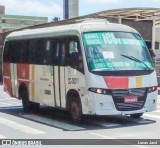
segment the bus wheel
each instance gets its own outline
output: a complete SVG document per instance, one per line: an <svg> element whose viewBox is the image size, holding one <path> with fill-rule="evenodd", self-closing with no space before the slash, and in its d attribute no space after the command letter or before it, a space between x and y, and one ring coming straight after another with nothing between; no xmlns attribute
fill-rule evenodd
<svg viewBox="0 0 160 148"><path fill-rule="evenodd" d="M69 109L72 121L75 123L79 123L81 121L82 115L82 108L81 103L79 99L76 99L78 98L74 96L71 100L70 103L69 108L71 109Z"/></svg>
<svg viewBox="0 0 160 148"><path fill-rule="evenodd" d="M30 106L31 110L35 112L39 111L40 107L40 103L30 102Z"/></svg>
<svg viewBox="0 0 160 148"><path fill-rule="evenodd" d="M31 102L29 101L28 94L26 90L22 90L20 93L20 97L22 100L22 104L24 112L27 113L30 111L31 107Z"/></svg>
<svg viewBox="0 0 160 148"><path fill-rule="evenodd" d="M136 114L131 114L130 116L133 118L139 118L144 114L142 113L138 113Z"/></svg>

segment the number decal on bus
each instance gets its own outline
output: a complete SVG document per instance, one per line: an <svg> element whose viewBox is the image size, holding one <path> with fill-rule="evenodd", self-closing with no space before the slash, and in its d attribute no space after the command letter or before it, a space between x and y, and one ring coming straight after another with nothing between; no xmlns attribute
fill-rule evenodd
<svg viewBox="0 0 160 148"><path fill-rule="evenodd" d="M68 78L68 84L79 84L79 78Z"/></svg>

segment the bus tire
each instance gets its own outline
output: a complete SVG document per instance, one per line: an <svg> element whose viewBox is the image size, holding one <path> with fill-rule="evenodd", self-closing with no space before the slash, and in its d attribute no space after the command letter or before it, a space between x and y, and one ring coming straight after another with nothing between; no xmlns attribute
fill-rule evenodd
<svg viewBox="0 0 160 148"><path fill-rule="evenodd" d="M137 119L141 117L143 114L144 113L138 113L136 114L131 114L130 116L133 118L137 118Z"/></svg>
<svg viewBox="0 0 160 148"><path fill-rule="evenodd" d="M31 106L31 102L29 100L28 93L26 89L21 89L19 96L20 96L20 99L22 99L22 104L24 112L26 113L30 112Z"/></svg>
<svg viewBox="0 0 160 148"><path fill-rule="evenodd" d="M82 107L79 97L75 94L71 95L70 96L70 100L69 101L68 108L72 122L75 123L80 123L82 118Z"/></svg>
<svg viewBox="0 0 160 148"><path fill-rule="evenodd" d="M40 103L30 102L30 107L31 111L38 112L40 108Z"/></svg>

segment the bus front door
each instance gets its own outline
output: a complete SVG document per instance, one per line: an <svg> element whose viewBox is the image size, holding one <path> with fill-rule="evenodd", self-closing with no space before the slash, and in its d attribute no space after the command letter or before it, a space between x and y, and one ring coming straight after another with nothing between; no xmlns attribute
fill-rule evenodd
<svg viewBox="0 0 160 148"><path fill-rule="evenodd" d="M65 44L63 43L61 43L57 45L57 49L56 54L58 61L57 60L58 66L54 66L54 84L55 100L55 106L58 107L65 108L66 106L66 98L65 93L66 95L65 80L65 68L64 64L65 60L64 57L65 59Z"/></svg>
<svg viewBox="0 0 160 148"><path fill-rule="evenodd" d="M64 71L64 67L56 66L54 66L54 87L55 91L54 89L55 93L55 105L56 107L60 107L64 108L65 106L65 84Z"/></svg>
<svg viewBox="0 0 160 148"><path fill-rule="evenodd" d="M17 97L18 97L17 84L17 64L12 63L10 64L11 68L11 77L12 91L12 96Z"/></svg>

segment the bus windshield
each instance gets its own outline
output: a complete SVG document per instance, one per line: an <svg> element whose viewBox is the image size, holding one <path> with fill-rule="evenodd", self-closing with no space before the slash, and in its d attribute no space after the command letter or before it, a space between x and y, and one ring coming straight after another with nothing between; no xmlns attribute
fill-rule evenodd
<svg viewBox="0 0 160 148"><path fill-rule="evenodd" d="M83 40L85 48L87 62L90 71L109 71L128 70L153 70L154 68L153 63L150 56L146 45L141 36L135 33L119 32L85 32L87 33L83 33Z"/></svg>

